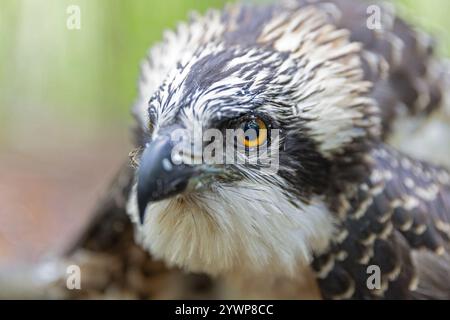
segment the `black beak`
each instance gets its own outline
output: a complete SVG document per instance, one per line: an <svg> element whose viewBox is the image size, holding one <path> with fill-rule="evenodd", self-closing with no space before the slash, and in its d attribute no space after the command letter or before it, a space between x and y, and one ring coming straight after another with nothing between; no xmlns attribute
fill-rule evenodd
<svg viewBox="0 0 450 320"><path fill-rule="evenodd" d="M174 164L172 157L172 152L174 145L169 136L161 136L152 141L145 149L142 155L138 172L137 197L140 220L141 224L144 222L146 208L149 202L162 200L183 192L186 188L190 179L194 173L194 167L183 164Z"/></svg>

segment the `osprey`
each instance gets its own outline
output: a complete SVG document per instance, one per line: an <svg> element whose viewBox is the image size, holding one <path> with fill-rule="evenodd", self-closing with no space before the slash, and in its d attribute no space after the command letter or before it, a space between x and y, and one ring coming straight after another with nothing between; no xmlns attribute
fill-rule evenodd
<svg viewBox="0 0 450 320"><path fill-rule="evenodd" d="M136 122L136 149L131 154L131 165L125 166L102 203L90 228L67 257L73 260L82 249L103 258L103 280L91 280L83 288L95 287L97 293L106 293L111 286L133 297L169 297L158 292L169 280L184 288L177 296L198 297L193 291L212 297L262 297L346 299L383 299L450 298L450 175L446 169L431 163L433 153L424 162L398 148L410 144L423 124L432 119L443 119L448 105L448 75L443 62L434 56L432 38L410 28L388 5L378 5L381 29L368 26L368 3L350 0L318 1L297 0L268 5L230 5L221 11L211 10L203 16L193 15L189 22L180 24L175 32L167 32L162 42L153 47L142 64L138 98L133 109ZM175 159L173 133L180 129L188 136L211 130L223 134L228 130L244 129L244 134L233 137L233 146L243 145L241 156L246 159L253 148L276 145L277 170L267 172L261 163L188 163L184 158L201 159L207 142L194 146L189 139L179 143L184 151L183 159ZM379 270L379 284L369 286L370 270ZM448 150L448 138L442 137L443 149ZM415 124L405 129L404 123Z"/></svg>

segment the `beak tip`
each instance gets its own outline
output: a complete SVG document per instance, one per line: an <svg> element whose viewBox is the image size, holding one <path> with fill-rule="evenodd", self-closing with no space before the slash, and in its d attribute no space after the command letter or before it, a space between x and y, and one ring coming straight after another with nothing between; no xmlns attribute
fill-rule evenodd
<svg viewBox="0 0 450 320"><path fill-rule="evenodd" d="M141 225L143 225L145 218L145 210L146 212L147 203L142 201L138 201L139 217L139 221Z"/></svg>

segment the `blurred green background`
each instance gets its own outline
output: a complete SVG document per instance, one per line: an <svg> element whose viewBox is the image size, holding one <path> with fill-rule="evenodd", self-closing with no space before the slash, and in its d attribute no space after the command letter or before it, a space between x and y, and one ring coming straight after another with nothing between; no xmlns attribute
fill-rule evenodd
<svg viewBox="0 0 450 320"><path fill-rule="evenodd" d="M14 256L18 251L28 258L41 255L56 236L66 237L67 227L80 224L96 200L108 178L125 158L129 149L128 129L131 122L129 111L136 93L136 82L139 72L139 64L150 45L161 39L163 30L175 26L177 21L185 19L190 10L204 11L210 7L221 7L225 0L0 0L0 258ZM450 52L450 0L398 0L402 13L411 20L433 33L441 42L440 53L448 56ZM78 5L81 10L81 30L69 30L66 26L68 5Z"/></svg>
<svg viewBox="0 0 450 320"><path fill-rule="evenodd" d="M138 73L139 61L144 57L149 46L161 37L163 29L175 26L177 21L186 17L188 11L194 9L202 11L211 6L216 8L225 2L218 0L162 1L124 0L0 0L0 28L1 32L0 49L0 99L1 111L0 118L3 134L16 130L17 122L30 122L25 126L34 125L38 122L49 122L52 127L57 120L70 125L81 125L87 129L100 125L126 121L129 109L135 95L135 86ZM81 10L81 30L67 30L66 25L67 15L66 10L69 5L78 5ZM78 133L79 127L73 130Z"/></svg>

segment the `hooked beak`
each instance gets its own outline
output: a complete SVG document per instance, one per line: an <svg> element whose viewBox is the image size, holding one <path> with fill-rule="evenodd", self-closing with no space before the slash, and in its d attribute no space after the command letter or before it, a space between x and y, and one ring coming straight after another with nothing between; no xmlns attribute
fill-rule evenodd
<svg viewBox="0 0 450 320"><path fill-rule="evenodd" d="M174 145L169 136L160 136L146 146L141 158L138 172L137 195L140 223L144 222L146 209L149 202L162 200L171 197L184 191L188 185L190 178L195 174L194 167L184 164L174 164L172 157L172 152Z"/></svg>

